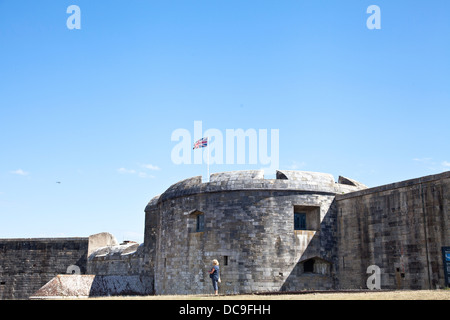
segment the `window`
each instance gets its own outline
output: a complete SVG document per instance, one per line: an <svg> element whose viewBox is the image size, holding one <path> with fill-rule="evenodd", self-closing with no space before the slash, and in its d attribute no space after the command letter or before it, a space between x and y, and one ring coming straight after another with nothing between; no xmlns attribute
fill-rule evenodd
<svg viewBox="0 0 450 320"><path fill-rule="evenodd" d="M307 273L313 273L314 271L314 261L315 263L314 259L310 259L306 261L303 264L304 268L304 272Z"/></svg>
<svg viewBox="0 0 450 320"><path fill-rule="evenodd" d="M331 263L327 261L317 257L315 257L301 262L303 265L303 273L315 274L322 275L330 275L331 265Z"/></svg>
<svg viewBox="0 0 450 320"><path fill-rule="evenodd" d="M294 230L306 230L306 213L300 212L294 212Z"/></svg>
<svg viewBox="0 0 450 320"><path fill-rule="evenodd" d="M294 231L302 231L298 233L301 234L305 231L319 231L321 222L320 221L320 206L314 206L294 205L292 210L294 221Z"/></svg>
<svg viewBox="0 0 450 320"><path fill-rule="evenodd" d="M198 214L196 217L196 232L203 232L204 230L204 225L205 227L204 220L204 214Z"/></svg>
<svg viewBox="0 0 450 320"><path fill-rule="evenodd" d="M224 257L223 261L224 261L223 265L226 266L228 265L228 256L224 256L223 259Z"/></svg>
<svg viewBox="0 0 450 320"><path fill-rule="evenodd" d="M205 230L205 217L204 212L195 209L188 212L185 212L184 215L187 215L187 229L188 233L193 234L206 231Z"/></svg>

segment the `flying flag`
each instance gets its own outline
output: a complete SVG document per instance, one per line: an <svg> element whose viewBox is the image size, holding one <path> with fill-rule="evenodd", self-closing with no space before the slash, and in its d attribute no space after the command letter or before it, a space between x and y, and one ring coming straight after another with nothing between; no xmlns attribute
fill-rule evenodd
<svg viewBox="0 0 450 320"><path fill-rule="evenodd" d="M203 137L194 143L194 145L193 149L195 149L204 148L208 146L208 137ZM210 159L209 150L210 148L208 148L207 151L207 171L208 183L210 178L209 169L210 162L209 157Z"/></svg>
<svg viewBox="0 0 450 320"><path fill-rule="evenodd" d="M202 148L207 147L208 143L208 138L206 137L207 138L202 138L195 142L193 149Z"/></svg>

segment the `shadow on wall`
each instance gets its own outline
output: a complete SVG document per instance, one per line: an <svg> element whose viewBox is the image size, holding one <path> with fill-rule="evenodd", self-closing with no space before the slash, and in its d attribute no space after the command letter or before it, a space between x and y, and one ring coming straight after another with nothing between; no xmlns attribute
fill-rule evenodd
<svg viewBox="0 0 450 320"><path fill-rule="evenodd" d="M335 283L334 270L332 260L334 255L336 243L335 235L336 221L336 215L333 202L325 215L316 230L294 230L294 236L296 239L296 246L301 247L302 243L307 243L306 247L297 262L281 287L280 291L322 290L330 290L335 288Z"/></svg>
<svg viewBox="0 0 450 320"><path fill-rule="evenodd" d="M125 296L146 295L150 295L154 294L152 289L153 285L152 280L150 277L136 275L134 276L116 276L111 275L107 276L95 276L92 282L89 292L88 297L111 296Z"/></svg>
<svg viewBox="0 0 450 320"><path fill-rule="evenodd" d="M299 261L291 272L282 286L280 291L290 291L313 290L330 290L334 288L334 283L331 271L332 264L330 262L318 257L314 257L303 261Z"/></svg>

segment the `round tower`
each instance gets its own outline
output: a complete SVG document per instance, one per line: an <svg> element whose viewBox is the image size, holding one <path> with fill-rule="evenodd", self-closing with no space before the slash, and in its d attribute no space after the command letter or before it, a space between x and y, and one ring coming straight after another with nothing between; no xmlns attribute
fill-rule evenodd
<svg viewBox="0 0 450 320"><path fill-rule="evenodd" d="M193 177L174 184L162 194L152 199L146 207L145 249L154 273L154 288L156 294L194 294L211 293L211 283L207 272L213 259L219 260L222 282L219 291L223 293L243 293L286 290L291 291L306 289L332 289L334 284L334 267L336 256L336 214L333 203L335 195L359 190L366 187L352 180L340 177L338 184L330 174L298 171L277 171L276 179L265 179L263 170L227 172L212 174L208 183L202 183L201 177Z"/></svg>

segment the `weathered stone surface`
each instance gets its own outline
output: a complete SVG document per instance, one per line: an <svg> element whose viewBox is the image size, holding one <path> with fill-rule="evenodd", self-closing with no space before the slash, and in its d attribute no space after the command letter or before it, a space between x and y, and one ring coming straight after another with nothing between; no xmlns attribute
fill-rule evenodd
<svg viewBox="0 0 450 320"><path fill-rule="evenodd" d="M340 176L339 175L338 182L338 183L343 184L344 184L357 187L360 189L367 189L367 186L357 181L346 177Z"/></svg>
<svg viewBox="0 0 450 320"><path fill-rule="evenodd" d="M35 238L33 239L0 239L0 299L26 299L34 292L51 279L57 274L66 273L68 267L74 265L78 267L81 273L85 273L87 264L88 238Z"/></svg>
<svg viewBox="0 0 450 320"><path fill-rule="evenodd" d="M349 289L366 288L367 266L374 265L381 267L381 289L432 289L445 286L441 250L442 246L450 246L449 218L450 196L450 172L400 182L370 189L351 178L339 177L337 184L329 174L281 170L277 172L277 179L265 179L261 169L213 174L209 182L203 183L201 177L189 178L174 184L163 193L151 199L145 209L145 231L143 244L129 242L120 244L107 232L84 238L28 239L0 239L0 299L25 299L53 278L52 284L38 294L57 295L178 294L211 293L212 287L208 274L212 258L220 261L222 283L220 289L221 293L235 293L313 289ZM306 224L305 230L294 230L294 212L300 212ZM62 276L68 271L80 271L81 275ZM198 228L197 219L202 220L202 229Z"/></svg>
<svg viewBox="0 0 450 320"><path fill-rule="evenodd" d="M146 208L146 241L154 270L156 294L185 293L205 293L211 290L207 271L213 258L222 262L222 292L234 293L241 292L340 288L345 289L366 288L366 270L369 265L379 263L383 273L383 288L425 289L443 286L444 281L440 250L441 246L449 245L448 232L448 173L369 189L364 185L349 178L340 177L337 184L329 174L277 171L277 180L258 179L260 175L252 171L218 174L208 183L202 183L199 178L188 179L171 187L159 197L155 197ZM311 230L294 230L293 219L295 208L317 210L319 225ZM199 213L204 214L206 228L200 232L193 232L196 218ZM424 199L424 188L440 195L428 200ZM408 263L410 281L406 274L405 263ZM421 207L427 208L425 217ZM422 191L416 191L419 185Z"/></svg>
<svg viewBox="0 0 450 320"><path fill-rule="evenodd" d="M59 299L63 298L84 297L109 296L144 295L148 295L152 293L149 289L151 287L148 282L151 280L144 277L122 275L118 276L110 275L105 276L95 275L57 275L32 295L30 299L49 299L54 298Z"/></svg>
<svg viewBox="0 0 450 320"><path fill-rule="evenodd" d="M30 299L66 298L83 297L89 297L91 288L95 275L57 275L48 282L38 290L31 295Z"/></svg>
<svg viewBox="0 0 450 320"><path fill-rule="evenodd" d="M338 186L329 174L297 172L286 172L288 179L264 180L260 171L217 173L209 183L201 183L199 179L188 179L172 186L157 199L153 198L146 209L146 230L151 230L152 236L147 243L153 246L153 253L155 284L155 292L159 294L206 293L211 292L211 284L207 273L211 260L215 258L221 262L222 278L221 291L231 293L262 291L295 290L305 289L308 283L314 283L320 289L332 288L334 282L332 262L336 259L335 252L335 214L332 205ZM318 224L311 230L294 230L294 207L309 208L317 217ZM328 261L327 274L304 274L302 263L309 259ZM194 232L192 227L199 212L205 215L205 230L201 232ZM312 281L316 276L327 281ZM307 283L303 282L302 277L308 277Z"/></svg>
<svg viewBox="0 0 450 320"><path fill-rule="evenodd" d="M450 216L449 212L450 190L450 172L440 174L414 179L342 195L336 195L336 203L338 210L337 226L338 238L337 246L339 262L336 266L339 288L365 288L368 275L366 271L371 264L381 267L381 289L434 289L445 286L444 275L444 268L441 253L441 247L450 245Z"/></svg>
<svg viewBox="0 0 450 320"><path fill-rule="evenodd" d="M264 179L264 170L246 170L242 171L233 171L229 172L215 173L210 175L210 182L220 182L224 181L226 182L231 181L242 180L260 179Z"/></svg>
<svg viewBox="0 0 450 320"><path fill-rule="evenodd" d="M316 184L329 185L334 185L334 179L331 174L314 172L303 171L285 170L277 170L276 174L278 179L285 177L281 179L307 182Z"/></svg>
<svg viewBox="0 0 450 320"><path fill-rule="evenodd" d="M89 245L88 256L89 256L98 248L108 246L113 246L118 245L118 242L115 237L111 234L107 232L104 232L100 233L89 236Z"/></svg>
<svg viewBox="0 0 450 320"><path fill-rule="evenodd" d="M145 272L143 269L143 245L133 242L119 245L102 247L97 249L89 256L88 260L87 273L89 274L104 275L138 275Z"/></svg>
<svg viewBox="0 0 450 320"><path fill-rule="evenodd" d="M70 271L86 274L91 269L98 274L142 275L147 274L141 269L144 259L140 256L130 254L136 252L137 244L131 244L122 251L118 260L114 254L110 254L112 260L108 260L102 264L99 260L106 260L101 257L102 248L112 248L108 252L113 251L119 247L115 238L111 234L103 232L84 238L42 238L20 239L0 239L0 299L26 299L46 283L58 274L64 274ZM89 252L99 252L98 260L92 258L89 266L88 257ZM115 258L116 264L110 264Z"/></svg>

